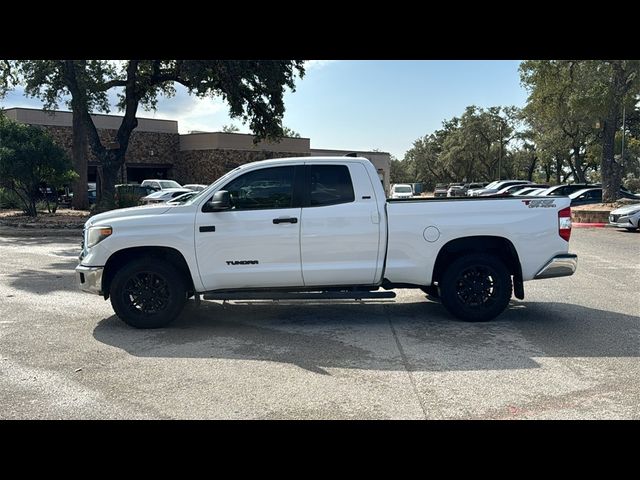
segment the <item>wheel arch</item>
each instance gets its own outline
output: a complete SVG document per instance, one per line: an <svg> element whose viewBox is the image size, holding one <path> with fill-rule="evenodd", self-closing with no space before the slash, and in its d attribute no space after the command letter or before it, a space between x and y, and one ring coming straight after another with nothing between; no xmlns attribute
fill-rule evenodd
<svg viewBox="0 0 640 480"><path fill-rule="evenodd" d="M193 279L187 263L184 257L180 251L172 247L152 246L145 246L141 247L132 247L119 250L112 254L107 261L104 268L102 282L102 289L105 300L109 298L109 293L112 280L119 269L130 261L138 258L147 257L170 263L183 275L189 292L195 291Z"/></svg>
<svg viewBox="0 0 640 480"><path fill-rule="evenodd" d="M471 236L454 239L446 243L439 251L434 266L432 277L432 284L439 281L447 267L452 261L463 255L475 253L488 254L494 255L503 262L513 277L514 295L520 299L524 298L524 292L522 276L522 269L518 254L513 244L509 239L498 236L484 236Z"/></svg>

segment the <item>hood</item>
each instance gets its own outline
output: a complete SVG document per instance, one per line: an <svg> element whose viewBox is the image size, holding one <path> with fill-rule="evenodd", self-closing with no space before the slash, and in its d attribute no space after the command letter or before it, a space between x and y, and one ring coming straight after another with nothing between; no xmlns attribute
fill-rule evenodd
<svg viewBox="0 0 640 480"><path fill-rule="evenodd" d="M626 214L635 211L640 210L640 203L635 203L633 204L621 207L610 212L612 214Z"/></svg>
<svg viewBox="0 0 640 480"><path fill-rule="evenodd" d="M174 207L164 204L154 205L133 207L113 210L92 216L85 224L85 228L100 223L104 223L114 219L147 215L159 215Z"/></svg>

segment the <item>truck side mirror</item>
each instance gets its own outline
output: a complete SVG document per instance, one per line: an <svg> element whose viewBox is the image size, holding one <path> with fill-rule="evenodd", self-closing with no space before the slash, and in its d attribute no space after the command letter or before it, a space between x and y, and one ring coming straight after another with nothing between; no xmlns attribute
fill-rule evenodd
<svg viewBox="0 0 640 480"><path fill-rule="evenodd" d="M203 212L212 212L228 210L232 207L231 206L230 195L228 191L221 190L215 193L212 199L203 206Z"/></svg>

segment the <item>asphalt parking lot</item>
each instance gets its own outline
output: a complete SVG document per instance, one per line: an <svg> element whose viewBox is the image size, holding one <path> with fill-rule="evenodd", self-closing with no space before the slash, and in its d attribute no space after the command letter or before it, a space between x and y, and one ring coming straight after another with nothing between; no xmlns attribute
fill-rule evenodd
<svg viewBox="0 0 640 480"><path fill-rule="evenodd" d="M241 419L640 419L640 233L602 229L573 229L571 251L579 254L579 267L574 277L525 283L526 300L513 302L507 312L492 322L472 325L452 319L439 304L428 301L420 291L398 290L397 301L341 304L205 302L197 309L192 301L172 327L148 332L132 329L115 317L108 301L76 290L73 271L77 261L79 238L0 236L0 419L128 419L132 418Z"/></svg>

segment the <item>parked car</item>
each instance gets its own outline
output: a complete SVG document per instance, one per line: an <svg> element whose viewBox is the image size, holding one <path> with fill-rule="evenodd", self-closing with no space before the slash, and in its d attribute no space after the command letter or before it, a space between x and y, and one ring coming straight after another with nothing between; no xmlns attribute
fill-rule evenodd
<svg viewBox="0 0 640 480"><path fill-rule="evenodd" d="M580 183L576 184L565 184L557 185L550 187L544 191L539 194L545 196L569 196L570 194L583 189L600 187L600 184L595 184Z"/></svg>
<svg viewBox="0 0 640 480"><path fill-rule="evenodd" d="M515 185L511 185L500 190L495 194L502 195L515 195L517 191L523 190L523 184L517 184ZM549 187L549 185L526 184L526 188L534 189L538 189L542 190Z"/></svg>
<svg viewBox="0 0 640 480"><path fill-rule="evenodd" d="M89 205L92 205L96 203L97 199L97 190L95 189L91 189L93 190L88 190L88 201Z"/></svg>
<svg viewBox="0 0 640 480"><path fill-rule="evenodd" d="M470 186L467 190L466 195L469 196L478 196L475 194L481 190L482 190L490 188L493 188L500 182L496 180L487 184L482 184L481 186L477 187L472 187Z"/></svg>
<svg viewBox="0 0 640 480"><path fill-rule="evenodd" d="M447 193L447 197L453 197L464 196L465 188L464 184L462 183L455 183L450 185L448 190Z"/></svg>
<svg viewBox="0 0 640 480"><path fill-rule="evenodd" d="M158 191L173 188L183 188L178 182L172 180L158 179L147 179L142 182L141 186L145 187L147 186L151 187L154 191Z"/></svg>
<svg viewBox="0 0 640 480"><path fill-rule="evenodd" d="M185 184L187 185L183 185L182 188L186 188L195 191L201 191L205 189L208 185L200 184Z"/></svg>
<svg viewBox="0 0 640 480"><path fill-rule="evenodd" d="M522 185L520 185L517 190L513 191L511 194L514 196L530 195L533 192L540 192L544 190L545 190L545 188L537 187L529 187L529 186L522 188Z"/></svg>
<svg viewBox="0 0 640 480"><path fill-rule="evenodd" d="M535 188L528 192L529 193L523 194L526 196L537 196L541 194L545 189L546 188Z"/></svg>
<svg viewBox="0 0 640 480"><path fill-rule="evenodd" d="M395 184L391 190L391 198L397 199L400 198L411 198L413 195L413 190L411 185L407 184Z"/></svg>
<svg viewBox="0 0 640 480"><path fill-rule="evenodd" d="M547 196L568 196L572 193L580 190L594 188L601 188L600 182L595 184L575 184L559 185L551 187L540 193L540 195ZM625 198L635 200L640 200L640 195L632 193L624 187L621 187L617 198Z"/></svg>
<svg viewBox="0 0 640 480"><path fill-rule="evenodd" d="M447 195L448 188L448 184L441 183L437 183L435 187L434 192L434 197L446 197Z"/></svg>
<svg viewBox="0 0 640 480"><path fill-rule="evenodd" d="M609 223L614 226L624 228L630 231L638 230L640 222L640 203L633 204L621 207L610 212L609 219Z"/></svg>
<svg viewBox="0 0 640 480"><path fill-rule="evenodd" d="M473 196L482 196L495 195L501 190L507 187L513 186L517 186L521 185L524 187L525 185L532 184L532 182L527 180L503 180L498 182L492 187L487 186L485 189L475 190Z"/></svg>
<svg viewBox="0 0 640 480"><path fill-rule="evenodd" d="M602 188L588 188L586 189L579 190L570 194L569 197L571 200L571 206L585 205L587 204L602 203Z"/></svg>
<svg viewBox="0 0 640 480"><path fill-rule="evenodd" d="M178 205L183 203L199 194L201 192L195 191L189 191L191 192L184 193L173 198L166 202L168 204L174 205Z"/></svg>
<svg viewBox="0 0 640 480"><path fill-rule="evenodd" d="M161 203L168 201L185 193L189 193L194 191L188 189L182 188L169 188L152 193L140 199L140 203L144 205L146 204Z"/></svg>
<svg viewBox="0 0 640 480"><path fill-rule="evenodd" d="M489 183L471 182L469 183L464 184L462 191L460 192L463 196L469 194L467 193L471 190L485 188L485 186Z"/></svg>

